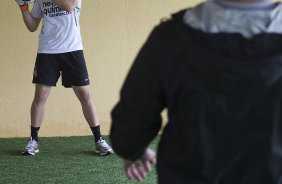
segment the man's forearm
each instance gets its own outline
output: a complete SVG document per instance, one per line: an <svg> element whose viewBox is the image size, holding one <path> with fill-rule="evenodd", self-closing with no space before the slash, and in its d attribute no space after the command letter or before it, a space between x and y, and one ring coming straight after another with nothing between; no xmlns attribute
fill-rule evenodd
<svg viewBox="0 0 282 184"><path fill-rule="evenodd" d="M66 11L71 12L77 5L77 0L52 0L52 2L53 2Z"/></svg>
<svg viewBox="0 0 282 184"><path fill-rule="evenodd" d="M24 22L29 31L32 32L36 31L39 25L40 21L40 19L37 19L32 16L29 10L25 10L27 11L23 11L22 14Z"/></svg>

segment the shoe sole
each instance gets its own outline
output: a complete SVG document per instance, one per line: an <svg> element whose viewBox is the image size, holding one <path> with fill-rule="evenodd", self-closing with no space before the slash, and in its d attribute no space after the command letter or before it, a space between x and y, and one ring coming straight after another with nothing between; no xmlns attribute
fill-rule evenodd
<svg viewBox="0 0 282 184"><path fill-rule="evenodd" d="M23 152L21 153L25 156L29 156L27 155L33 156L40 151L39 150L39 149L35 150L34 152L30 152L26 151L27 152Z"/></svg>
<svg viewBox="0 0 282 184"><path fill-rule="evenodd" d="M115 152L111 152L109 151L105 153L101 152L97 150L94 150L96 154L100 155L101 156L106 156L114 153Z"/></svg>

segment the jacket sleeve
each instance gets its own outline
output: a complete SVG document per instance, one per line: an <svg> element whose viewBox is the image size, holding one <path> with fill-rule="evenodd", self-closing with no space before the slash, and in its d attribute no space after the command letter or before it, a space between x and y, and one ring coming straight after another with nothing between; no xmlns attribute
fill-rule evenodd
<svg viewBox="0 0 282 184"><path fill-rule="evenodd" d="M161 127L162 120L161 117L161 112L164 108L165 104L162 82L160 78L161 63L165 55L168 51L169 43L167 42L166 31L162 30L162 26L158 26L153 31L146 42L141 49L134 62L129 72L121 91L120 100L114 108L112 112L112 124L110 137L113 148L118 155L126 159L136 160L142 155L152 140L158 133Z"/></svg>

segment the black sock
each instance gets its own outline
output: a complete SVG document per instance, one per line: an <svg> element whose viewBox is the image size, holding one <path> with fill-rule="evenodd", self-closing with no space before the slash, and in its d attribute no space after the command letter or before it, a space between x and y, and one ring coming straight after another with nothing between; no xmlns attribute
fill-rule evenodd
<svg viewBox="0 0 282 184"><path fill-rule="evenodd" d="M38 134L40 127L35 127L31 126L31 139L37 141L38 143Z"/></svg>
<svg viewBox="0 0 282 184"><path fill-rule="evenodd" d="M100 126L99 125L95 127L90 127L92 132L94 136L95 142L99 142L97 141L100 140L101 136L100 130Z"/></svg>

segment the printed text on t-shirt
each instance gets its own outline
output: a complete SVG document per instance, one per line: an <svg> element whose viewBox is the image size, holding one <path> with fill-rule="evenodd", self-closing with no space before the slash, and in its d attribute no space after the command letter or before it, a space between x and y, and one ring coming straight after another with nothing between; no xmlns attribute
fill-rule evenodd
<svg viewBox="0 0 282 184"><path fill-rule="evenodd" d="M67 15L71 13L72 12L68 12L57 6L55 3L51 2L43 2L43 13L45 16L54 17Z"/></svg>

